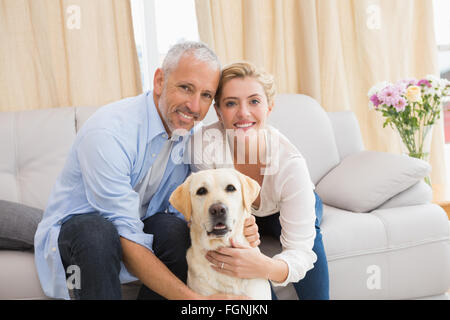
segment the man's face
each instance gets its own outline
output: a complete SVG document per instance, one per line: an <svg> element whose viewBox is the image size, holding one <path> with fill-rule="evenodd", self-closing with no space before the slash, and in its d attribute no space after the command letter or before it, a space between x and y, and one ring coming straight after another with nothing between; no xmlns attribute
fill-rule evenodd
<svg viewBox="0 0 450 320"><path fill-rule="evenodd" d="M154 101L166 130L170 135L176 129L181 129L190 130L193 126L195 121L201 121L206 115L213 100L218 85L220 74L219 69L210 63L197 60L194 56L188 54L181 57L177 67L169 74L166 80L164 75L162 69L158 69L155 74L154 83Z"/></svg>

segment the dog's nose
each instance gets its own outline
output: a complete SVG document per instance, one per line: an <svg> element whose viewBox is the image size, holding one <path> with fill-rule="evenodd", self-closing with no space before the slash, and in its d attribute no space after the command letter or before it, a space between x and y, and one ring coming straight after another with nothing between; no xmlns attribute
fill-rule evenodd
<svg viewBox="0 0 450 320"><path fill-rule="evenodd" d="M217 218L219 217L223 217L227 212L227 207L224 205L220 203L216 204L210 205L209 212L211 215L212 216Z"/></svg>

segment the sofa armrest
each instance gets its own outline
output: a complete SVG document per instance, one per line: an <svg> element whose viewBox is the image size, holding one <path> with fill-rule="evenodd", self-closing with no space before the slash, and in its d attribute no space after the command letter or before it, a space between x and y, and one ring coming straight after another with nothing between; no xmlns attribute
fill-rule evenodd
<svg viewBox="0 0 450 320"><path fill-rule="evenodd" d="M376 208L376 210L381 209L395 208L399 207L419 205L432 203L432 190L430 186L422 180L421 180L409 188L391 198L384 203L380 206Z"/></svg>

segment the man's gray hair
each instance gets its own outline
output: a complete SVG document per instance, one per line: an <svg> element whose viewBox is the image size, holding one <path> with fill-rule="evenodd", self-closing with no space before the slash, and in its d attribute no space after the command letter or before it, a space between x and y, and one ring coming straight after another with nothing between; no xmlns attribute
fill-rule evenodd
<svg viewBox="0 0 450 320"><path fill-rule="evenodd" d="M219 70L221 70L221 65L219 60L217 56L205 43L192 41L187 41L178 43L171 47L164 59L162 64L162 68L166 81L168 78L168 76L177 66L181 57L187 54L191 54L198 60L204 62L210 63L212 67L215 67Z"/></svg>

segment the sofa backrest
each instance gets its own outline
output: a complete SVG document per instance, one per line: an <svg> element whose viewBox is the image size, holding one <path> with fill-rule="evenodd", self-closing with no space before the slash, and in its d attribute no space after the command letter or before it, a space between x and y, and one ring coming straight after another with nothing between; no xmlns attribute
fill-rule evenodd
<svg viewBox="0 0 450 320"><path fill-rule="evenodd" d="M75 126L75 108L68 107L16 112L0 112L0 199L16 202L43 209L46 205L51 190L55 181L65 162L67 155L76 135Z"/></svg>
<svg viewBox="0 0 450 320"><path fill-rule="evenodd" d="M365 149L362 139L360 128L356 117L354 113L350 111L343 111L341 112L329 112L327 113L333 128L336 145L339 153L340 159L341 160L350 155Z"/></svg>
<svg viewBox="0 0 450 320"><path fill-rule="evenodd" d="M278 94L275 100L275 105L269 117L269 123L275 127L289 139L299 150L306 160L313 184L315 184L328 172L338 164L340 159L339 154L334 137L333 129L327 114L317 101L306 95L294 94Z"/></svg>
<svg viewBox="0 0 450 320"><path fill-rule="evenodd" d="M75 124L76 132L78 132L82 126L90 116L94 114L100 107L95 107L89 106L87 107L76 107L75 110L75 119L76 123Z"/></svg>
<svg viewBox="0 0 450 320"><path fill-rule="evenodd" d="M78 131L84 123L99 107L64 107L57 108L15 112L0 112L0 199L22 203L31 206L44 209L54 183L63 167L68 153ZM358 123L352 112L326 113L316 100L304 95L294 94L279 94L276 98L275 107L269 117L269 122L287 137L300 151L305 158L308 165L313 183L317 184L323 176L339 163L345 156L363 149ZM212 106L204 121L205 124L217 121L217 117Z"/></svg>

